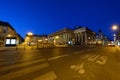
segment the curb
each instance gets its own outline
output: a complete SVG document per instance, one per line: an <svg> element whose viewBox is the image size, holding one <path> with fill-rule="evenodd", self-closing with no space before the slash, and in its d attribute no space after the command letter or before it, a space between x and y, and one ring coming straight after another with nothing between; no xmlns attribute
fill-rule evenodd
<svg viewBox="0 0 120 80"><path fill-rule="evenodd" d="M120 46L116 46L116 47L120 52Z"/></svg>

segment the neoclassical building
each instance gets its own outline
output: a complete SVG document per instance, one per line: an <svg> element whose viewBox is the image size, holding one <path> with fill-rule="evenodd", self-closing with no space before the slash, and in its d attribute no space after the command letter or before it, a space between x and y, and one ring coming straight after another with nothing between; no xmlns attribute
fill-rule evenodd
<svg viewBox="0 0 120 80"><path fill-rule="evenodd" d="M96 33L88 28L86 27L80 27L78 28L73 29L65 28L60 30L54 33L50 34L48 38L49 42L53 42L55 46L56 45L66 45L64 44L69 45L83 45L96 44Z"/></svg>
<svg viewBox="0 0 120 80"><path fill-rule="evenodd" d="M49 35L48 40L49 38L49 42L51 42L55 45L73 45L75 40L74 37L74 31L73 30L68 28L63 28L65 29L62 29Z"/></svg>
<svg viewBox="0 0 120 80"><path fill-rule="evenodd" d="M96 43L95 38L96 40L96 33L88 28L86 27L80 27L74 30L75 39L75 43L81 45L95 44Z"/></svg>
<svg viewBox="0 0 120 80"><path fill-rule="evenodd" d="M24 40L23 39L15 30L11 25L7 22L0 21L0 46L15 46L15 45L20 43Z"/></svg>

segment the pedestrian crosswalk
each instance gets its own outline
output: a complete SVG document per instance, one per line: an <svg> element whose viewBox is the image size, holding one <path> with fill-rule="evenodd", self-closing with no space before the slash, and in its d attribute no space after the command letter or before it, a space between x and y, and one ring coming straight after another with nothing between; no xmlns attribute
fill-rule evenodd
<svg viewBox="0 0 120 80"><path fill-rule="evenodd" d="M0 80L55 80L57 77L53 70L50 67L49 63L47 61L47 59L46 59L41 55L38 53L37 52L33 54L32 52L34 51L29 51L29 53L24 51L23 53L22 51L20 53L20 51L16 52L13 52L13 54L15 54L15 55L10 55L9 56L9 52L2 53L4 54L2 55L6 54L7 57L4 58L8 58L10 59L5 59L1 58L4 56L0 56ZM17 56L15 56L17 53L19 56L15 57ZM21 57L21 53L22 52L22 55ZM12 59L14 58L17 57L15 58L17 59ZM15 60L17 61L14 61Z"/></svg>

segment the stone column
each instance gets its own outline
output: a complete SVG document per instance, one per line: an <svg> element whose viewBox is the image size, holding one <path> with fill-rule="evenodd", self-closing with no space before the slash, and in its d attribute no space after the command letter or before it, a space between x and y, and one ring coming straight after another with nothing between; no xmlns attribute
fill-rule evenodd
<svg viewBox="0 0 120 80"><path fill-rule="evenodd" d="M77 38L78 36L78 44L80 41L80 37L79 32Z"/></svg>
<svg viewBox="0 0 120 80"><path fill-rule="evenodd" d="M77 43L77 33L75 33L75 43Z"/></svg>
<svg viewBox="0 0 120 80"><path fill-rule="evenodd" d="M81 34L81 45L83 45L83 36L84 36L82 32Z"/></svg>
<svg viewBox="0 0 120 80"><path fill-rule="evenodd" d="M86 46L88 42L87 38L87 34L86 31L84 37L85 35L85 44Z"/></svg>

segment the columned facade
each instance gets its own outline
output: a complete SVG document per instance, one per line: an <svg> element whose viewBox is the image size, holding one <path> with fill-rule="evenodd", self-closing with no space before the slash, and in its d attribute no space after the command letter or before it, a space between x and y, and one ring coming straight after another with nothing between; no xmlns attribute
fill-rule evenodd
<svg viewBox="0 0 120 80"><path fill-rule="evenodd" d="M79 45L84 45L93 44L95 41L95 36L96 36L95 32L94 32L91 30L85 27L81 28L79 28L74 30L75 38L75 40L76 38L75 43Z"/></svg>

